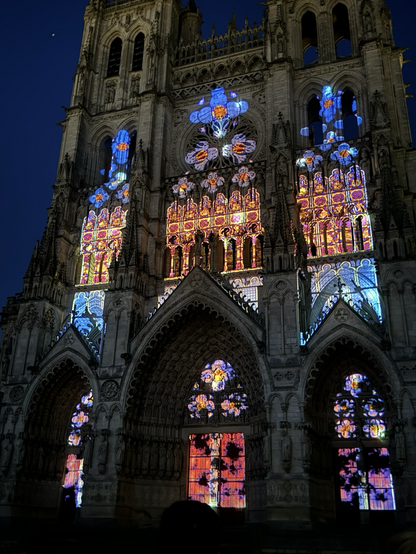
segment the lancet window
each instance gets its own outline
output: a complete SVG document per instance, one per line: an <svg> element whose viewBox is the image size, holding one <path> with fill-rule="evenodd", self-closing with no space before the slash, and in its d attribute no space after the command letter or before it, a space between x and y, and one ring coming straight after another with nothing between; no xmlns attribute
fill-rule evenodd
<svg viewBox="0 0 416 554"><path fill-rule="evenodd" d="M119 74L121 60L122 46L122 41L118 36L111 43L108 61L107 73L107 77L118 76Z"/></svg>
<svg viewBox="0 0 416 554"><path fill-rule="evenodd" d="M368 378L364 374L355 373L343 378L342 389L337 395L333 405L335 426L334 430L339 441L346 443L337 447L339 490L339 499L341 508L345 507L363 510L396 510L392 475L389 462L389 451L385 443L386 435L385 407L383 400L374 388Z"/></svg>
<svg viewBox="0 0 416 554"><path fill-rule="evenodd" d="M91 439L83 433L83 427L89 422L90 416L90 411L93 405L93 394L91 390L89 393L83 396L77 405L71 419L71 430L68 439L68 445L70 448L70 452L67 457L65 480L63 485L64 489L72 489L74 496L76 508L81 507L82 499L84 461L81 454L81 446L87 446L82 443Z"/></svg>
<svg viewBox="0 0 416 554"><path fill-rule="evenodd" d="M139 33L135 38L133 54L132 71L138 71L142 70L143 66L144 48L145 37L143 33Z"/></svg>

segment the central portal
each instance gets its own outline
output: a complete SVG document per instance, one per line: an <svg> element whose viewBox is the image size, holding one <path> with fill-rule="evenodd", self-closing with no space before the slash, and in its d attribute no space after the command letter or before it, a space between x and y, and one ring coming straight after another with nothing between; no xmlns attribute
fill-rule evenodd
<svg viewBox="0 0 416 554"><path fill-rule="evenodd" d="M211 433L207 434L189 434L189 465L188 498L208 504L215 508L227 508L242 509L246 507L245 481L245 450L243 433Z"/></svg>

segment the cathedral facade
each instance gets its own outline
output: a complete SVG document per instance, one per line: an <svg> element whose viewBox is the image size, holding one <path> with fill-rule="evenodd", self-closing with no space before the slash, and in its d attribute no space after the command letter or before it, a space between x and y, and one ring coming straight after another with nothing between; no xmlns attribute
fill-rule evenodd
<svg viewBox="0 0 416 554"><path fill-rule="evenodd" d="M156 525L164 509L176 500L193 499L208 503L231 521L264 522L304 529L340 522L347 516L359 525L383 520L402 526L416 523L416 329L415 194L416 153L412 146L402 71L404 49L394 45L391 17L384 0L266 0L263 21L238 29L232 17L225 35L201 37L202 14L192 0L183 8L179 0L91 0L85 10L85 26L70 106L66 112L58 171L44 236L36 246L19 295L10 299L1 314L0 517L4 520L28 518L51 521L64 513L65 502L73 502L84 524L112 521L126 525Z"/></svg>

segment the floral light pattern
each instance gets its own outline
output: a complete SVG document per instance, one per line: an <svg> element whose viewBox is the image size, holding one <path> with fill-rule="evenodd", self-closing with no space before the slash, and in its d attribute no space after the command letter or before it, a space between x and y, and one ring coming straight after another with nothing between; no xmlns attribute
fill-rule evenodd
<svg viewBox="0 0 416 554"><path fill-rule="evenodd" d="M102 188L98 188L93 195L92 194L89 198L90 203L94 205L97 208L99 208L108 200L109 196L107 192Z"/></svg>
<svg viewBox="0 0 416 554"><path fill-rule="evenodd" d="M209 143L206 141L200 141L196 146L194 150L188 153L185 159L186 163L194 166L196 170L204 170L207 166L210 161L216 159L218 156L218 148L209 148Z"/></svg>
<svg viewBox="0 0 416 554"><path fill-rule="evenodd" d="M188 406L189 411L191 412L190 415L191 418L200 418L202 413L203 414L205 410L209 418L213 415L215 407L212 395L199 394L191 396Z"/></svg>
<svg viewBox="0 0 416 554"><path fill-rule="evenodd" d="M347 143L344 142L339 145L337 151L332 153L331 157L334 161L338 161L341 165L346 166L353 163L353 158L358 155L358 151L356 148L352 147Z"/></svg>
<svg viewBox="0 0 416 554"><path fill-rule="evenodd" d="M215 193L218 189L219 187L223 186L225 180L224 178L219 176L216 172L211 172L210 174L209 172L207 179L205 179L200 183L201 187L206 189L211 193Z"/></svg>
<svg viewBox="0 0 416 554"><path fill-rule="evenodd" d="M201 374L200 378L200 382L195 382L193 386L192 395L189 399L188 407L191 419L200 418L205 412L210 419L216 410L221 413L223 417L227 417L232 416L236 417L240 416L242 412L248 409L247 398L247 394L244 392L242 384L238 381L236 373L230 364L223 360L219 359L207 364Z"/></svg>
<svg viewBox="0 0 416 554"><path fill-rule="evenodd" d="M125 183L121 189L121 190L116 193L116 198L122 201L123 205L124 204L128 203L130 199L129 194L129 184L127 183Z"/></svg>
<svg viewBox="0 0 416 554"><path fill-rule="evenodd" d="M232 182L237 183L242 188L247 187L250 183L252 181L256 178L256 174L255 172L248 169L248 168L244 166L239 169L238 173L233 176L232 181Z"/></svg>
<svg viewBox="0 0 416 554"><path fill-rule="evenodd" d="M222 360L215 360L211 366L211 364L207 364L204 371L202 372L201 379L205 382L211 384L213 391L219 391L224 389L225 383L234 377L235 373L233 369L230 364L225 362Z"/></svg>
<svg viewBox="0 0 416 554"><path fill-rule="evenodd" d="M318 165L322 163L323 159L321 155L316 155L313 151L309 150L303 153L303 158L298 159L296 163L298 167L304 168L305 166L311 172L315 170Z"/></svg>
<svg viewBox="0 0 416 554"><path fill-rule="evenodd" d="M173 192L179 196L181 198L185 198L187 194L188 193L194 189L195 185L194 183L189 181L186 177L184 177L179 179L178 183L173 186L172 188Z"/></svg>
<svg viewBox="0 0 416 554"><path fill-rule="evenodd" d="M231 144L228 144L223 147L223 157L231 157L234 163L241 163L245 161L247 157L247 154L252 153L256 148L256 141L247 139L245 135L241 133L234 135L231 141Z"/></svg>

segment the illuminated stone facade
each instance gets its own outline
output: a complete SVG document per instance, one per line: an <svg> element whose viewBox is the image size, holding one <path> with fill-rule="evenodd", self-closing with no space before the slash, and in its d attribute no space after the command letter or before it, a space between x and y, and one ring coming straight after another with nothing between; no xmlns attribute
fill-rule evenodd
<svg viewBox="0 0 416 554"><path fill-rule="evenodd" d="M416 522L416 284L414 209L416 154L412 147L401 68L404 50L394 45L390 15L383 0L303 1L267 0L262 24L238 30L232 20L225 36L201 38L202 17L192 1L183 9L179 0L107 2L93 0L86 6L85 27L70 106L64 123L60 163L45 233L31 260L21 294L9 300L2 313L1 384L0 517L55 518L64 493L66 464L76 473L83 459L84 484L80 515L83 521L123 520L126 524L156 524L164 508L190 494L189 476L194 490L214 483L189 470L189 459L199 461L198 436L224 450L229 469L238 458L240 496L235 505L249 522L267 521L295 528L335 523L352 512L365 524L371 512L387 511L393 523ZM364 467L372 455L387 462L394 489L394 502L388 486L380 484L371 508L371 487L379 466ZM343 470L360 475L356 496L351 499L340 474ZM226 509L224 493L212 488L202 499ZM343 397L349 382L364 383L362 395ZM75 406L92 389L94 402L82 412ZM226 437L238 437L238 455L220 442ZM213 376L215 364L225 368L217 382ZM67 441L76 426L80 439Z"/></svg>

